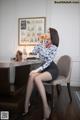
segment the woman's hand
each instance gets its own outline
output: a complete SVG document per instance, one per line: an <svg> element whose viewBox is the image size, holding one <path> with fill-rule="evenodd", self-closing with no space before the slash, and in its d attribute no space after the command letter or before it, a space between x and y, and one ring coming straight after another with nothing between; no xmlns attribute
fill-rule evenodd
<svg viewBox="0 0 80 120"><path fill-rule="evenodd" d="M35 74L39 74L42 68L43 67L40 67L36 69L31 71L29 75Z"/></svg>
<svg viewBox="0 0 80 120"><path fill-rule="evenodd" d="M31 75L38 72L36 71L38 70L32 70L29 75Z"/></svg>
<svg viewBox="0 0 80 120"><path fill-rule="evenodd" d="M29 75L30 76L31 76L35 77L41 73L37 72L36 71L36 70L32 70Z"/></svg>

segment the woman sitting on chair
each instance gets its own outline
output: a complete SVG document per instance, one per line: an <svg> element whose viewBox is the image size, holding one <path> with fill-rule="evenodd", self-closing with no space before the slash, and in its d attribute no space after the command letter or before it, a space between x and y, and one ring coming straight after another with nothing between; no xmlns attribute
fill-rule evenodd
<svg viewBox="0 0 80 120"><path fill-rule="evenodd" d="M40 43L34 47L33 51L31 52L36 53L38 53L40 58L40 59L44 61L44 64L43 64L38 68L34 70L31 71L29 75L29 79L28 81L26 93L25 108L25 113L28 113L29 102L30 98L34 85L35 84L36 85L42 99L43 104L44 116L44 120L47 120L49 118L51 110L50 109L48 105L46 94L45 89L43 83L43 81L49 81L53 80L57 78L59 72L57 67L56 65L53 61L56 54L59 43L59 38L58 33L55 29L51 28L49 28L49 31L48 36L49 36L47 40L45 40L44 44Z"/></svg>

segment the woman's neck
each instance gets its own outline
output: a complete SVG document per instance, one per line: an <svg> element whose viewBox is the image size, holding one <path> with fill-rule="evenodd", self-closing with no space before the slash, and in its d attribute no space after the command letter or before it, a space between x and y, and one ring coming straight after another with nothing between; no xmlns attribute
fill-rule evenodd
<svg viewBox="0 0 80 120"><path fill-rule="evenodd" d="M46 48L50 48L51 46L51 44L49 44L45 45Z"/></svg>

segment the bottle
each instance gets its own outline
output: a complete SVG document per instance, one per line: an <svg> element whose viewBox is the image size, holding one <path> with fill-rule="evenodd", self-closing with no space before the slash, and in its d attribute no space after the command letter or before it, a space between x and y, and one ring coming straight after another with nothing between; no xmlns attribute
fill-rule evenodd
<svg viewBox="0 0 80 120"><path fill-rule="evenodd" d="M25 60L27 58L27 54L26 49L25 47L23 50L23 59Z"/></svg>

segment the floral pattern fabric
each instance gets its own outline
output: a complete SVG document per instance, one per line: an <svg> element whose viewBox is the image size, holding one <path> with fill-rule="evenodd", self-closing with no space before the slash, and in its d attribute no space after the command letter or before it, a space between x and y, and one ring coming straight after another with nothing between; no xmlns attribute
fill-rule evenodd
<svg viewBox="0 0 80 120"><path fill-rule="evenodd" d="M57 51L57 47L55 45L51 44L52 45L48 48L47 48L43 45L41 43L37 45L36 45L33 50L32 52L37 54L38 53L39 54L39 58L43 61L44 61L44 64L35 70L37 70L37 72L38 72L42 71L47 68L54 59L55 56Z"/></svg>

